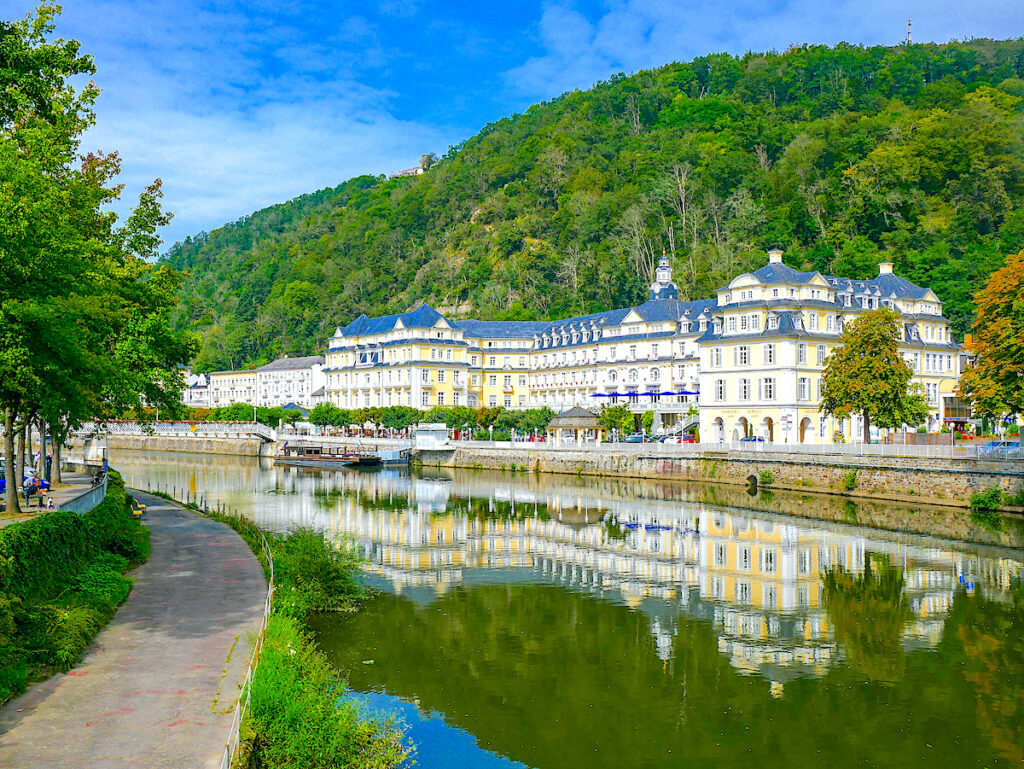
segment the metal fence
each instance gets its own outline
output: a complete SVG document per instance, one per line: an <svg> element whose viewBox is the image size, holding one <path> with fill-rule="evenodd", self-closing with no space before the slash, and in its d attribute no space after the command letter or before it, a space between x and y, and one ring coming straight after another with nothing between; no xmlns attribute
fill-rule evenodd
<svg viewBox="0 0 1024 769"><path fill-rule="evenodd" d="M272 428L259 422L204 422L172 421L144 422L118 420L99 423L89 422L85 423L75 432L75 436L110 435L135 435L144 436L219 438L258 437L270 441L277 440L277 432Z"/></svg>
<svg viewBox="0 0 1024 769"><path fill-rule="evenodd" d="M89 512L104 499L107 491L107 477L104 473L101 483L93 487L87 491L75 497L60 504L59 509L82 514Z"/></svg>

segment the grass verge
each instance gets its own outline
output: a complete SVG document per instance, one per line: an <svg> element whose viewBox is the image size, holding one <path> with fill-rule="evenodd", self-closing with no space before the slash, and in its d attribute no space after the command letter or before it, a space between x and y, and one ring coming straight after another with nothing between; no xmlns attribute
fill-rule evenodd
<svg viewBox="0 0 1024 769"><path fill-rule="evenodd" d="M315 642L305 623L312 614L328 611L355 610L367 592L358 575L364 560L349 543L335 544L313 529L297 528L284 535L264 532L274 556L275 592L264 645L252 684L250 705L242 730L242 746L237 765L277 769L324 769L338 767L385 769L401 766L409 757L412 748L403 741L403 729L393 720L371 718L360 712L356 705L345 698L346 685ZM267 570L259 526L246 518L207 513L208 517L223 522L239 533ZM185 506L199 512L193 503Z"/></svg>
<svg viewBox="0 0 1024 769"><path fill-rule="evenodd" d="M148 559L150 551L149 531L131 517L128 498L120 475L111 470L105 499L85 515L59 510L0 529L0 703L24 691L30 683L76 665L96 633L115 615L118 606L126 599L133 583L124 573Z"/></svg>

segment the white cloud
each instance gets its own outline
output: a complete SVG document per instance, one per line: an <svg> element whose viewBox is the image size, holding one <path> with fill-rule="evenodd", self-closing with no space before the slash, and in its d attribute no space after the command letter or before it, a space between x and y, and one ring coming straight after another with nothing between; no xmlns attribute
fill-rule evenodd
<svg viewBox="0 0 1024 769"><path fill-rule="evenodd" d="M166 244L215 227L266 206L367 173L383 173L413 165L423 152L442 151L460 138L454 129L399 120L388 110L393 94L365 85L359 72L400 55L378 45L373 27L360 16L333 15L299 2L288 5L266 3L262 11L248 4L244 13L232 2L210 3L162 1L100 0L94 3L69 5L57 23L60 36L82 40L84 51L95 54L98 71L95 78L103 91L97 106L97 125L84 137L83 150L118 150L123 160L124 198L117 211L123 214L144 186L158 176L164 181L165 205L176 217L162 233ZM290 24L289 15L301 17L302 24ZM310 14L319 15L310 27Z"/></svg>
<svg viewBox="0 0 1024 769"><path fill-rule="evenodd" d="M794 0L777 4L762 0L612 0L598 19L590 20L567 6L553 5L545 8L537 30L544 51L506 73L506 81L511 90L538 99L576 88L584 88L619 71L631 72L724 50L738 55L748 50L783 50L792 43L833 43L894 44L905 39L907 17L913 18L913 40L938 42L975 37L1009 38L1024 35L1024 4L995 0L908 0L904 2L883 2L867 0Z"/></svg>

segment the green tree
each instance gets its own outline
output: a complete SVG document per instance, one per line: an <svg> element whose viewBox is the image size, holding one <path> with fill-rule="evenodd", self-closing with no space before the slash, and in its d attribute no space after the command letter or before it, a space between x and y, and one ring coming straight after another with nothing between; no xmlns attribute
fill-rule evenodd
<svg viewBox="0 0 1024 769"><path fill-rule="evenodd" d="M843 330L843 343L828 357L822 381L822 400L819 410L838 418L847 418L852 414L860 414L863 419L863 440L870 442L870 424L886 428L919 424L926 419L929 411L926 399L910 385L913 371L900 354L898 346L903 329L903 316L890 308L881 308L862 315Z"/></svg>
<svg viewBox="0 0 1024 769"><path fill-rule="evenodd" d="M332 404L324 402L319 404L312 409L309 414L308 421L313 424L322 428L330 425L334 425L339 416L340 409Z"/></svg>
<svg viewBox="0 0 1024 769"><path fill-rule="evenodd" d="M645 433L650 433L652 429L654 420L654 411L647 410L641 416L641 424L642 428Z"/></svg>
<svg viewBox="0 0 1024 769"><path fill-rule="evenodd" d="M620 435L632 433L635 428L635 420L634 415L631 410L624 406L605 406L598 415L598 424L610 432L616 430Z"/></svg>
<svg viewBox="0 0 1024 769"><path fill-rule="evenodd" d="M77 42L49 41L58 7L45 2L36 13L16 22L0 22L0 405L4 410L8 510L16 511L18 482L13 459L13 435L24 425L41 418L58 438L84 419L119 415L129 409L141 411L144 405L169 407L177 403L183 382L178 366L194 355L195 343L185 334L173 331L168 316L180 285L176 272L153 264L160 241L155 231L170 218L161 210L159 180L146 188L131 214L121 222L106 209L121 193L116 179L121 163L116 154L94 153L79 157L80 136L94 123L92 107L98 92L91 83L77 91L69 82L74 76L93 73L91 58L79 55Z"/></svg>

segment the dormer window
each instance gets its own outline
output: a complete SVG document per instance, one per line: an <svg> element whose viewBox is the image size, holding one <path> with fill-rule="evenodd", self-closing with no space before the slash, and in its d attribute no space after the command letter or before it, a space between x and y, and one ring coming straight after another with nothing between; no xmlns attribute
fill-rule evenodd
<svg viewBox="0 0 1024 769"><path fill-rule="evenodd" d="M770 330L774 330L778 329L779 324L779 320L777 316L770 316L768 319L768 327Z"/></svg>

